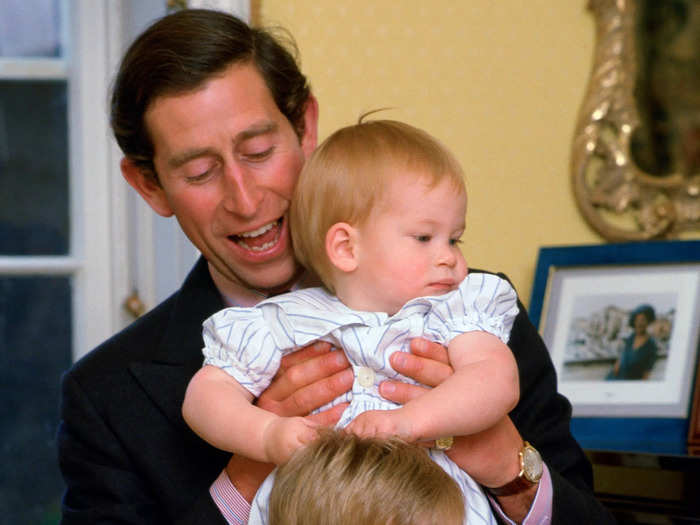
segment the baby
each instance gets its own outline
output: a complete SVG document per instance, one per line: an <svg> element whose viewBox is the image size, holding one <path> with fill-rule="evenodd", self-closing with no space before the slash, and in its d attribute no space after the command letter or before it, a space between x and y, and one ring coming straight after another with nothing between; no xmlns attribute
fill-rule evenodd
<svg viewBox="0 0 700 525"><path fill-rule="evenodd" d="M205 365L191 380L183 407L184 417L193 430L216 447L260 461L284 464L296 450L318 437L318 426L303 417L283 418L258 408L251 402L268 386L284 355L317 340L328 341L345 352L356 374L351 392L331 404L350 401L337 426L363 437L398 437L409 443L475 433L493 425L514 407L519 397L518 372L514 357L505 343L518 310L515 292L507 282L491 274L469 273L459 243L465 227L466 194L461 167L451 154L429 134L403 123L378 119L343 128L331 135L310 158L300 176L291 205L290 220L294 249L300 262L319 276L325 287L304 289L264 300L253 308L225 308L204 322ZM378 394L378 386L383 380L400 378L388 363L391 353L408 350L409 340L421 336L445 345L454 374L440 385L400 407ZM439 450L431 450L431 457L453 477L466 496L468 523L495 523L489 504L479 486ZM259 489L248 523L267 522L265 505L272 479Z"/></svg>

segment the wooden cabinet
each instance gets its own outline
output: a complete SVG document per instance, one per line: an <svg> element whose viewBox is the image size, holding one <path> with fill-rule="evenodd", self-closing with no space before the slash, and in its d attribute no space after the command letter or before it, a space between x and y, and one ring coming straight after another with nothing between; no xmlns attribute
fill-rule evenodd
<svg viewBox="0 0 700 525"><path fill-rule="evenodd" d="M593 466L595 481L595 492L600 501L614 513L620 525L633 524L700 524L700 457L587 450L586 452Z"/></svg>

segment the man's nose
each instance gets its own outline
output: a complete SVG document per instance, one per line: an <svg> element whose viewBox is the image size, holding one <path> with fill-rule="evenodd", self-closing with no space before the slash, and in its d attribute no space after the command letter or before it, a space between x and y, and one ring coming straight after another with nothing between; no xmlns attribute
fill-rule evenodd
<svg viewBox="0 0 700 525"><path fill-rule="evenodd" d="M245 217L253 216L257 212L263 197L263 193L254 174L237 166L227 169L223 181L223 192L222 205L227 212L239 215Z"/></svg>

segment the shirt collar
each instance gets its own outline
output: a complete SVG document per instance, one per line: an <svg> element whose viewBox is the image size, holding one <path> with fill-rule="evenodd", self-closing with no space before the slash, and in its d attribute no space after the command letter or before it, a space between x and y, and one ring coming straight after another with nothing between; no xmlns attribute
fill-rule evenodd
<svg viewBox="0 0 700 525"><path fill-rule="evenodd" d="M252 288L243 288L240 290L234 290L233 293L225 294L219 290L225 305L229 307L252 307L271 296L314 286L318 286L319 282L314 275L307 271L301 274L297 281L293 283L289 290L285 290L276 294L268 294Z"/></svg>

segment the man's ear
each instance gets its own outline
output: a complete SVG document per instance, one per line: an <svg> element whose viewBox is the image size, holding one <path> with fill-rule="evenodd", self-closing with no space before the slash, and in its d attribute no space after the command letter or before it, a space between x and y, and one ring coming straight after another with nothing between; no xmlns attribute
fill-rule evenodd
<svg viewBox="0 0 700 525"><path fill-rule="evenodd" d="M304 132L301 139L301 143L302 149L307 160L311 154L315 149L317 145L317 141L319 109L317 100L311 93L306 102L304 110Z"/></svg>
<svg viewBox="0 0 700 525"><path fill-rule="evenodd" d="M358 262L357 258L358 256L358 233L356 229L349 224L340 222L335 224L330 227L326 235L326 252L331 263L339 270L348 273L353 271L357 268Z"/></svg>
<svg viewBox="0 0 700 525"><path fill-rule="evenodd" d="M156 213L164 217L171 217L173 213L163 189L153 176L149 176L143 169L135 165L132 160L125 157L121 161L120 165L122 174L126 180L142 197Z"/></svg>

